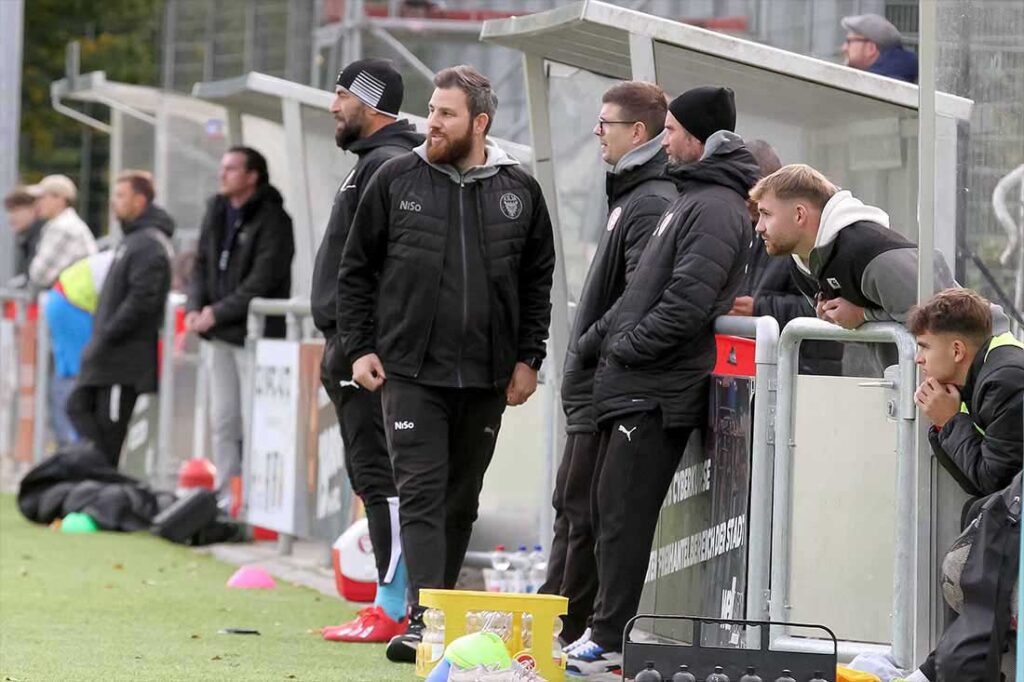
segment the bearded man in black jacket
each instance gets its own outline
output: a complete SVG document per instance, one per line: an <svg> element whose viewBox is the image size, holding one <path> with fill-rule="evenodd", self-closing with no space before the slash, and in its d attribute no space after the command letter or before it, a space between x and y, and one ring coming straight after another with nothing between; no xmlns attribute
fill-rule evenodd
<svg viewBox="0 0 1024 682"><path fill-rule="evenodd" d="M590 638L571 649L567 668L573 675L598 676L621 671L623 629L638 607L660 507L692 430L706 422L709 379L716 357L713 323L716 317L729 312L742 278L750 226L745 196L758 177L758 164L735 132L735 104L731 89L702 86L684 93L669 103L664 143L670 160L669 174L681 193L660 218L632 277L619 301L579 339L578 350L585 361L598 359L593 396L601 437L592 507L597 541L598 590Z"/></svg>
<svg viewBox="0 0 1024 682"><path fill-rule="evenodd" d="M633 275L656 222L677 194L674 183L664 175L667 157L662 145L667 102L663 89L652 83L630 81L617 84L605 92L594 134L599 138L602 158L610 167L606 177L608 216L580 296L567 351L561 393L566 420L566 445L557 476L553 500L556 516L547 580L539 592L566 596L569 600L568 614L564 616L562 636L571 643L583 636L593 607L597 584L590 500L599 440L592 393L596 362L584 362L577 353L578 338L613 307Z"/></svg>
<svg viewBox="0 0 1024 682"><path fill-rule="evenodd" d="M390 660L412 662L424 629L419 589L454 587L468 546L484 476L494 450L504 408L524 403L535 390L550 322L550 292L555 257L551 221L538 183L512 158L486 138L498 102L487 79L470 66L457 66L438 72L429 106L427 143L384 164L372 178L359 203L343 253L339 281L338 324L345 354L353 360L353 379L370 392L383 387L382 408L399 501L402 547L408 569L411 605L406 634L396 636L386 649Z"/></svg>
<svg viewBox="0 0 1024 682"><path fill-rule="evenodd" d="M363 609L354 621L322 630L324 638L333 641L366 642L386 642L404 630L406 580L397 521L398 499L386 442L380 398L352 380L351 362L341 349L337 326L338 276L342 252L359 199L372 176L387 160L406 153L423 142L423 138L407 120L397 120L404 93L402 77L389 60L367 59L353 62L339 73L331 110L336 122L336 142L340 148L358 155L357 163L337 190L325 234L316 256L312 280L311 305L314 322L326 339L320 380L335 408L344 445L345 469L354 492L363 502L377 569L378 585L374 606Z"/></svg>

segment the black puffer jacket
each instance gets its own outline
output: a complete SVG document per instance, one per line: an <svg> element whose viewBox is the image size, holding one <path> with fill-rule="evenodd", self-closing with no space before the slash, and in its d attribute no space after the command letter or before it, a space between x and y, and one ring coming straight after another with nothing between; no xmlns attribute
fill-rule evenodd
<svg viewBox="0 0 1024 682"><path fill-rule="evenodd" d="M580 356L577 347L579 337L610 310L632 276L658 219L677 195L675 184L665 176L666 154L660 148L661 136L630 152L621 162L623 170L610 172L605 176L609 209L608 220L589 268L578 305L566 355L561 395L567 422L567 433L597 431L596 413L593 404L593 380L597 362L594 354L587 358ZM629 165L631 155L635 155L636 165Z"/></svg>
<svg viewBox="0 0 1024 682"><path fill-rule="evenodd" d="M311 312L316 327L329 339L336 333L338 276L343 249L358 202L364 188L378 168L386 161L412 149L423 142L423 138L407 120L400 120L382 128L370 136L356 141L347 150L357 155L358 159L353 169L342 182L335 196L329 220L315 259L311 290Z"/></svg>
<svg viewBox="0 0 1024 682"><path fill-rule="evenodd" d="M495 388L505 389L517 360L543 359L550 318L550 293L555 254L550 218L538 182L496 146L487 146L487 165L471 169L457 179L458 170L433 166L422 157L423 147L385 163L371 180L359 204L343 254L339 282L339 330L346 355L354 360L372 351L379 356L387 373L418 379L437 320L466 314L466 300L448 300L441 295L448 241L460 238L460 229L475 230L477 249L462 256L482 266L488 292L462 292L475 300L482 294L489 317L490 373ZM443 329L446 336L459 330Z"/></svg>
<svg viewBox="0 0 1024 682"><path fill-rule="evenodd" d="M258 189L252 198L241 207L241 223L231 244L224 248L228 199L219 194L210 199L201 230L187 306L188 311L197 311L210 304L213 309L217 324L203 338L217 339L239 346L244 345L249 302L254 298L289 298L291 290L291 262L294 255L294 239L291 218L283 207L283 198L276 188L268 184ZM264 334L269 337L283 337L285 330L284 317L268 317ZM220 270L222 254L226 250L226 269Z"/></svg>
<svg viewBox="0 0 1024 682"><path fill-rule="evenodd" d="M1024 436L1022 417L1024 410L1024 347L1008 333L988 340L979 350L968 372L961 394L964 408L940 429L930 428L929 434L930 443L937 458L967 493L976 496L992 494L1006 487L1023 466L1021 453Z"/></svg>
<svg viewBox="0 0 1024 682"><path fill-rule="evenodd" d="M155 392L157 388L157 344L163 321L164 308L171 283L171 261L173 254L170 238L174 230L174 220L161 208L152 204L135 221L123 224L124 238L118 246L101 290L94 322L93 334L83 353L79 384L88 386L131 385L140 393Z"/></svg>
<svg viewBox="0 0 1024 682"><path fill-rule="evenodd" d="M716 359L713 321L731 308L743 275L750 222L746 204L747 193L758 177L758 165L739 136L722 130L708 138L702 160L670 171L681 193L661 218L638 265L636 273L616 305L606 331L596 324L581 340L580 347L589 347L602 337L601 355L595 379L594 398L599 422L636 411L660 408L664 428L695 426L706 421L708 380Z"/></svg>

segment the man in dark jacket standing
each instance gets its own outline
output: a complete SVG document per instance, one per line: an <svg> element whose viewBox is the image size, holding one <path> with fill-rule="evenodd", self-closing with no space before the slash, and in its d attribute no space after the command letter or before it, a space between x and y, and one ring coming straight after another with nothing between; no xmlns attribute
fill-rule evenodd
<svg viewBox="0 0 1024 682"><path fill-rule="evenodd" d="M154 204L154 187L150 174L139 171L128 171L117 178L111 198L111 209L121 223L124 238L117 247L98 299L91 338L83 353L81 369L76 385L67 402L68 415L79 435L92 441L113 466L117 466L130 419L139 395L157 391L157 347L166 299L170 288L173 251L170 239L175 223L164 210Z"/></svg>
<svg viewBox="0 0 1024 682"><path fill-rule="evenodd" d="M351 361L345 356L337 330L338 273L342 252L361 193L377 169L386 161L407 152L424 141L407 120L397 120L404 93L402 77L389 60L370 59L354 62L339 73L331 111L336 121L336 142L340 148L358 155L357 163L338 189L323 240L317 253L313 274L311 297L313 320L326 339L320 380L335 407L344 444L345 468L354 492L363 500L378 573L378 588L374 606L361 612L355 621L323 630L325 639L337 641L386 642L404 629L406 580L404 564L400 560L399 527L391 521L397 514L398 499L384 432L380 396L365 390L352 380Z"/></svg>
<svg viewBox="0 0 1024 682"><path fill-rule="evenodd" d="M602 438L593 501L597 547L598 587L590 639L571 650L567 669L575 675L599 675L620 672L622 631L638 606L660 508L692 430L706 421L709 378L716 359L713 319L729 311L742 278L749 231L746 195L759 174L756 162L734 130L736 117L733 92L727 88L704 86L683 93L669 104L664 144L669 155L669 175L679 187L679 196L660 218L630 282L615 307L582 336L577 348L584 361L598 359L593 396Z"/></svg>
<svg viewBox="0 0 1024 682"><path fill-rule="evenodd" d="M854 68L916 84L918 79L918 62L917 55L903 47L903 37L897 28L885 18L875 13L844 17L840 23L847 33L842 48L845 64Z"/></svg>
<svg viewBox="0 0 1024 682"><path fill-rule="evenodd" d="M210 383L211 438L217 472L217 486L222 506L229 503L230 480L241 475L241 458L244 423L243 396L249 396L248 362L244 352L248 306L253 297L288 298L291 290L291 262L294 252L292 221L284 209L282 195L270 184L266 161L260 153L250 147L232 147L222 157L219 174L220 192L210 199L201 229L187 306L186 327L209 341L207 360ZM279 318L267 318L266 336L284 336L284 320Z"/></svg>
<svg viewBox="0 0 1024 682"><path fill-rule="evenodd" d="M751 217L751 238L744 278L730 314L740 316L771 316L777 320L781 330L790 320L800 317L815 317L815 311L812 301L801 291L794 278L801 275L791 268L792 262L789 258L770 255L755 228L759 218L756 202L747 201ZM802 344L800 352L800 373L805 374L842 376L843 348L841 344L824 341L807 341ZM747 141L748 149L756 159L759 167L759 179L773 173L782 166L774 149L764 140Z"/></svg>
<svg viewBox="0 0 1024 682"><path fill-rule="evenodd" d="M566 444L556 481L553 503L556 513L547 580L539 591L569 597L569 611L563 618L563 638L571 642L585 635L597 588L593 530L591 522L590 497L599 442L597 422L592 397L595 362L583 362L577 352L577 339L611 308L633 276L644 248L659 218L677 194L674 183L664 175L668 156L662 148L663 131L667 105L664 90L652 83L632 81L616 84L604 93L602 108L593 131L600 141L602 160L611 167L605 178L609 213L581 294L567 350L561 394L567 427Z"/></svg>
<svg viewBox="0 0 1024 682"><path fill-rule="evenodd" d="M954 288L940 292L909 314L907 328L916 336L918 348L917 360L926 378L916 391L915 400L934 427L928 431L932 448L939 460L967 493L973 496L989 495L1005 488L1022 468L1024 389L1024 345L1008 332L993 336L991 304L972 290Z"/></svg>
<svg viewBox="0 0 1024 682"><path fill-rule="evenodd" d="M339 330L347 357L353 359L353 379L370 392L381 388L385 427L398 490L402 545L409 573L411 607L407 632L388 644L389 659L412 662L424 628L418 597L420 588L454 588L477 514L479 495L506 405L521 405L534 392L549 326L554 247L550 218L538 183L505 153L485 140L497 103L489 81L470 66L457 66L438 72L429 106L427 143L383 165L363 192L343 254L339 284Z"/></svg>

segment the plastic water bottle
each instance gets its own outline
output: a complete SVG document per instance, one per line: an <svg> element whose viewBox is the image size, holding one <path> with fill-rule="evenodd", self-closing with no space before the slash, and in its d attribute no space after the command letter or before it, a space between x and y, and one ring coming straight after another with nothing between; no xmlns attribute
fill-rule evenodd
<svg viewBox="0 0 1024 682"><path fill-rule="evenodd" d="M537 593L545 581L547 577L548 562L541 545L538 544L533 546L533 551L528 555L529 564L527 592L532 593Z"/></svg>
<svg viewBox="0 0 1024 682"><path fill-rule="evenodd" d="M644 669L637 674L634 678L635 682L663 682L662 674L654 668L654 663L651 661L647 661Z"/></svg>
<svg viewBox="0 0 1024 682"><path fill-rule="evenodd" d="M730 682L730 678L725 674L722 666L715 666L714 672L707 676L706 682Z"/></svg>
<svg viewBox="0 0 1024 682"><path fill-rule="evenodd" d="M672 676L672 682L696 682L695 676L691 673L689 671L688 665L683 664L679 666L678 671Z"/></svg>
<svg viewBox="0 0 1024 682"><path fill-rule="evenodd" d="M495 583L499 592L509 592L511 558L504 545L499 544L495 548L491 555L491 561L492 567L495 573Z"/></svg>
<svg viewBox="0 0 1024 682"><path fill-rule="evenodd" d="M563 624L560 618L556 618L552 630L552 659L556 666L565 669L565 654L559 637L562 631Z"/></svg>
<svg viewBox="0 0 1024 682"><path fill-rule="evenodd" d="M756 669L752 666L748 666L746 669L746 673L740 678L740 682L763 682L762 678L756 674Z"/></svg>
<svg viewBox="0 0 1024 682"><path fill-rule="evenodd" d="M512 566L511 571L512 581L512 586L509 592L520 593L525 592L527 587L527 578L529 571L530 563L526 545L519 545L518 549L513 555L511 559Z"/></svg>
<svg viewBox="0 0 1024 682"><path fill-rule="evenodd" d="M521 619L521 633L522 645L524 649L532 649L533 644L532 637L533 623L532 614L528 613L523 613Z"/></svg>
<svg viewBox="0 0 1024 682"><path fill-rule="evenodd" d="M425 628L423 634L422 645L429 648L430 656L429 660L434 661L440 659L444 652L445 646L445 619L444 612L438 609L427 609L423 615L423 620Z"/></svg>
<svg viewBox="0 0 1024 682"><path fill-rule="evenodd" d="M784 669L780 677L776 678L775 682L797 682L792 676L791 670Z"/></svg>

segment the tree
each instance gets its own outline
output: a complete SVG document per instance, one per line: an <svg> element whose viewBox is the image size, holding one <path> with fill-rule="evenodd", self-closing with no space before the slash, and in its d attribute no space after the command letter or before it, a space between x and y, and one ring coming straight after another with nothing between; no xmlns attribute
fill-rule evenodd
<svg viewBox="0 0 1024 682"><path fill-rule="evenodd" d="M106 167L109 156L109 140L85 126L53 110L50 101L50 83L64 76L66 46L70 41L79 40L81 44L81 69L83 73L96 70L105 70L110 80L154 86L158 76L158 49L164 0L26 0L25 9L21 113L20 171L24 180L30 183L49 173L65 173L81 186L88 185L90 190L80 203L85 217L94 230L102 223L106 205L107 187ZM107 117L105 107L90 107L89 114L99 118ZM91 152L82 164L83 146Z"/></svg>

